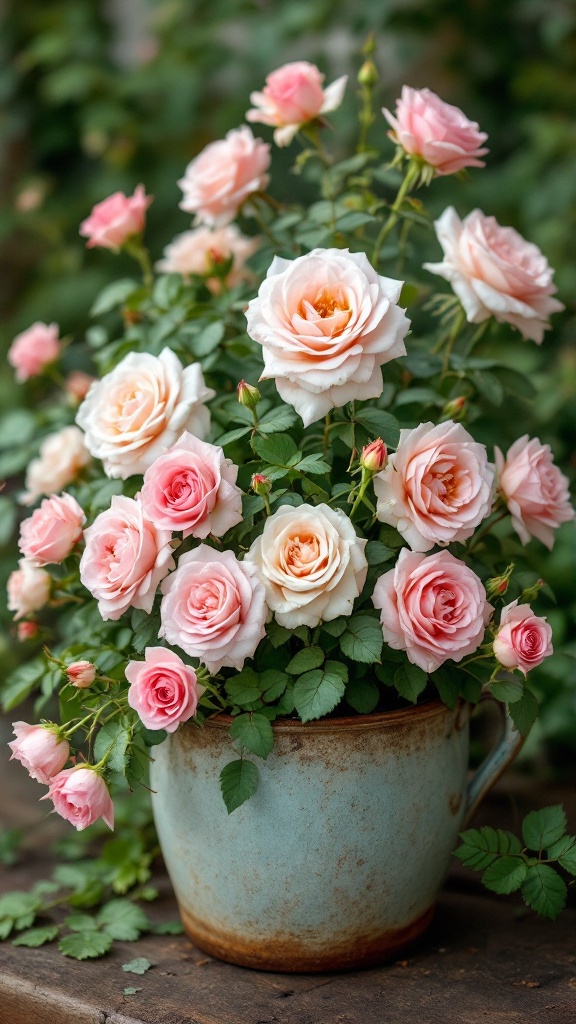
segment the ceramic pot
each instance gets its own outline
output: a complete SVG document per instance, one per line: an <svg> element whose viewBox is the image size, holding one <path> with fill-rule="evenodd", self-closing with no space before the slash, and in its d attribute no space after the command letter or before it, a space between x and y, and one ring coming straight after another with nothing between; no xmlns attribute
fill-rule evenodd
<svg viewBox="0 0 576 1024"><path fill-rule="evenodd" d="M208 720L202 729L186 723L155 749L151 775L154 814L164 857L186 931L196 945L215 957L245 966L284 972L335 970L372 965L392 956L422 933L429 924L458 834L476 805L522 744L509 719L499 746L468 782L469 706L462 703L452 711L438 701L395 712L303 723L288 721L274 723L275 745L266 762L256 759L261 779L256 795L228 816L219 788L219 771L234 758L227 715Z"/></svg>

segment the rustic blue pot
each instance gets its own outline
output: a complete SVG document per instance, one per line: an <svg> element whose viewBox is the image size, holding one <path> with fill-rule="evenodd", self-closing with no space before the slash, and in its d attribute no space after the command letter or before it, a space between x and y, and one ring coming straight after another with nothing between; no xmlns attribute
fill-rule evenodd
<svg viewBox="0 0 576 1024"><path fill-rule="evenodd" d="M461 703L454 711L437 702L391 713L326 720L304 724L290 721L274 724L275 748L266 761L258 761L260 784L256 795L228 816L219 789L219 771L234 757L226 715L207 721L202 729L187 723L155 749L152 770L153 806L158 833L186 932L198 947L217 957L240 965L278 971L321 971L372 965L385 960L420 935L429 924L458 834L471 810L516 752L521 741L511 727L472 783L468 783L469 707Z"/></svg>

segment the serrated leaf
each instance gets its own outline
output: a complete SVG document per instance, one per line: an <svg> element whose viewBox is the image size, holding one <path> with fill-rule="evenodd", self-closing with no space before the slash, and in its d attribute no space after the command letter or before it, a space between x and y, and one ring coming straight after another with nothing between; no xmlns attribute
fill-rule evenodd
<svg viewBox="0 0 576 1024"><path fill-rule="evenodd" d="M75 932L62 938L57 948L66 956L80 960L99 957L109 951L112 945L112 937L102 932L93 930L85 932Z"/></svg>
<svg viewBox="0 0 576 1024"><path fill-rule="evenodd" d="M133 973L138 975L142 975L155 965L155 964L144 957L138 957L122 965L122 971L129 973Z"/></svg>
<svg viewBox="0 0 576 1024"><path fill-rule="evenodd" d="M269 720L263 715L256 713L246 713L236 717L231 726L231 735L234 740L259 757L265 759L273 749L274 741L272 726Z"/></svg>
<svg viewBox="0 0 576 1024"><path fill-rule="evenodd" d="M522 826L522 833L525 844L530 849L536 851L546 849L563 837L566 830L567 820L563 805L554 805L529 813L524 820Z"/></svg>
<svg viewBox="0 0 576 1024"><path fill-rule="evenodd" d="M94 755L96 763L108 754L107 767L110 771L124 773L128 758L127 750L130 739L130 732L119 720L106 723L98 732L94 745Z"/></svg>
<svg viewBox="0 0 576 1024"><path fill-rule="evenodd" d="M322 623L322 630L331 636L336 638L340 637L347 627L349 621L346 617L342 616L329 621Z"/></svg>
<svg viewBox="0 0 576 1024"><path fill-rule="evenodd" d="M21 891L12 891L0 897L0 918L8 917L17 920L23 918L34 912L41 906L41 902L38 896L34 894Z"/></svg>
<svg viewBox="0 0 576 1024"><path fill-rule="evenodd" d="M95 917L93 917L87 914L74 914L65 919L64 924L70 931L84 932L98 929L98 924Z"/></svg>
<svg viewBox="0 0 576 1024"><path fill-rule="evenodd" d="M261 683L264 688L263 695L263 700L270 702L278 699L284 692L288 683L288 677L286 673L273 669L265 670L261 675Z"/></svg>
<svg viewBox="0 0 576 1024"><path fill-rule="evenodd" d="M259 777L258 769L254 763L245 759L239 759L226 764L220 774L220 783L222 795L229 814L239 807L255 793L258 787Z"/></svg>
<svg viewBox="0 0 576 1024"><path fill-rule="evenodd" d="M223 447L241 438L249 433L252 427L247 426L234 429L226 432L216 439L215 444Z"/></svg>
<svg viewBox="0 0 576 1024"><path fill-rule="evenodd" d="M299 651L290 661L286 667L286 673L293 675L299 675L316 668L323 664L325 657L324 651L320 648L316 646L312 646Z"/></svg>
<svg viewBox="0 0 576 1024"><path fill-rule="evenodd" d="M400 695L415 704L419 695L425 688L428 678L426 673L418 666L407 663L399 666L396 670L394 676L394 685Z"/></svg>
<svg viewBox="0 0 576 1024"><path fill-rule="evenodd" d="M514 892L520 887L526 876L528 868L526 862L522 857L500 856L487 867L482 876L482 883L491 891L501 894L508 894Z"/></svg>
<svg viewBox="0 0 576 1024"><path fill-rule="evenodd" d="M275 434L269 437L262 437L256 436L253 441L254 449L259 456L263 461L272 465L281 466L287 466L291 457L297 453L298 449L296 444L292 438L287 434Z"/></svg>
<svg viewBox="0 0 576 1024"><path fill-rule="evenodd" d="M400 425L398 421L394 416L387 412L376 408L367 407L361 409L355 416L356 421L366 428L372 436L381 438L385 444L393 448L397 447L400 435Z"/></svg>
<svg viewBox="0 0 576 1024"><path fill-rule="evenodd" d="M287 406L278 408L273 408L261 417L258 429L263 433L267 434L280 432L289 429L296 423L297 416L294 410Z"/></svg>
<svg viewBox="0 0 576 1024"><path fill-rule="evenodd" d="M363 714L370 714L376 707L379 700L379 691L377 686L371 679L354 679L346 686L345 696L347 703L355 710Z"/></svg>
<svg viewBox="0 0 576 1024"><path fill-rule="evenodd" d="M297 679L294 688L294 699L295 707L302 721L307 722L324 716L334 709L343 697L345 690L345 684L339 673L322 671L318 669L306 673Z"/></svg>
<svg viewBox="0 0 576 1024"><path fill-rule="evenodd" d="M334 673L340 676L344 683L347 684L348 680L348 669L346 665L340 661L328 660L325 665L325 671L329 673Z"/></svg>
<svg viewBox="0 0 576 1024"><path fill-rule="evenodd" d="M366 544L365 551L365 555L369 565L373 566L383 564L391 559L395 556L395 551L386 545L378 541L370 541Z"/></svg>
<svg viewBox="0 0 576 1024"><path fill-rule="evenodd" d="M225 688L230 699L233 704L238 705L250 704L259 699L262 693L262 689L259 676L253 669L243 669L239 674L226 681Z"/></svg>
<svg viewBox="0 0 576 1024"><path fill-rule="evenodd" d="M508 703L514 703L521 699L524 691L524 684L522 679L511 672L499 671L495 680L490 683L490 691L497 700Z"/></svg>
<svg viewBox="0 0 576 1024"><path fill-rule="evenodd" d="M312 454L304 457L301 461L297 462L294 468L301 472L321 475L331 472L331 465L320 455Z"/></svg>
<svg viewBox="0 0 576 1024"><path fill-rule="evenodd" d="M266 631L269 639L273 647L277 648L285 644L289 640L292 635L292 631L280 625L273 619L266 627Z"/></svg>
<svg viewBox="0 0 576 1024"><path fill-rule="evenodd" d="M524 881L521 887L522 895L527 905L531 907L538 915L552 919L556 918L565 905L567 894L566 884L553 868L545 864L537 864L529 867Z"/></svg>
<svg viewBox="0 0 576 1024"><path fill-rule="evenodd" d="M527 735L532 727L538 716L539 708L538 701L534 695L528 688L524 687L524 691L522 697L509 706L509 712L514 724L519 732L523 735Z"/></svg>
<svg viewBox="0 0 576 1024"><path fill-rule="evenodd" d="M361 613L352 617L348 622L346 630L341 636L340 643L342 653L353 661L365 663L372 663L380 661L383 644L383 635L379 620Z"/></svg>
<svg viewBox="0 0 576 1024"><path fill-rule="evenodd" d="M459 834L463 844L453 853L463 864L476 870L485 870L498 856L520 854L522 849L520 842L514 834L507 831L486 826L479 830L469 829Z"/></svg>
<svg viewBox="0 0 576 1024"><path fill-rule="evenodd" d="M12 944L16 946L22 946L34 948L39 947L54 940L57 936L59 932L59 927L55 925L33 928L21 933L16 939L14 939Z"/></svg>
<svg viewBox="0 0 576 1024"><path fill-rule="evenodd" d="M547 849L547 856L551 859L557 859L561 866L572 875L576 875L576 836L564 835L556 842L550 845Z"/></svg>
<svg viewBox="0 0 576 1024"><path fill-rule="evenodd" d="M135 630L132 640L132 645L138 654L142 654L148 646L153 646L158 638L160 626L160 618L158 614L155 613L151 614L145 614L144 618L140 620L138 626ZM133 618L132 624L135 622Z"/></svg>
<svg viewBox="0 0 576 1024"><path fill-rule="evenodd" d="M113 939L124 941L137 941L142 931L147 930L149 922L146 914L141 907L126 899L117 899L109 902L103 906L98 915L98 923L105 933Z"/></svg>

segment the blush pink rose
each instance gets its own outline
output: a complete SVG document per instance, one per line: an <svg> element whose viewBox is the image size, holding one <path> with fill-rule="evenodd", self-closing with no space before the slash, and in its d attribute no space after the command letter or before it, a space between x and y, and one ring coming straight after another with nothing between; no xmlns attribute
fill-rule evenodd
<svg viewBox="0 0 576 1024"><path fill-rule="evenodd" d="M245 660L253 656L260 641L264 636L267 613L264 588L255 575L252 567L244 562L239 562L231 550L218 551L203 544L181 556L177 569L162 584L161 627L159 634L191 656L199 658L213 675L223 667L242 668Z"/></svg>
<svg viewBox="0 0 576 1024"><path fill-rule="evenodd" d="M131 237L144 231L146 212L153 200L153 196L146 196L143 184L136 187L134 194L130 197L118 191L94 206L89 217L80 224L80 234L88 238L87 247L102 247L116 251Z"/></svg>
<svg viewBox="0 0 576 1024"><path fill-rule="evenodd" d="M236 485L238 467L225 457L222 448L199 440L186 431L179 440L148 468L144 476L144 484L139 496L146 516L160 529L182 531L184 539L190 535L204 540L210 534L220 538L230 529L242 521L242 492Z"/></svg>
<svg viewBox="0 0 576 1024"><path fill-rule="evenodd" d="M37 567L25 558L18 561L19 568L10 574L7 585L8 599L7 608L15 613L14 617L16 621L44 607L50 598L51 586L51 578L45 570Z"/></svg>
<svg viewBox="0 0 576 1024"><path fill-rule="evenodd" d="M363 551L367 541L358 537L350 519L341 511L324 504L314 506L303 504L297 507L282 506L266 520L263 534L255 540L243 562L251 566L266 589L266 601L279 624L291 629L301 625L316 627L320 622L351 614L354 601L362 591L367 573L367 561Z"/></svg>
<svg viewBox="0 0 576 1024"><path fill-rule="evenodd" d="M83 510L72 496L66 493L43 499L39 508L34 511L32 515L21 523L19 545L21 553L32 563L37 566L44 566L48 564L62 562L70 553L82 535L82 526L86 519Z"/></svg>
<svg viewBox="0 0 576 1024"><path fill-rule="evenodd" d="M539 665L547 657L553 654L552 631L545 618L536 616L528 604L519 605L517 600L502 608L499 628L493 643L494 654L498 661L508 669L518 669L526 676L529 670Z"/></svg>
<svg viewBox="0 0 576 1024"><path fill-rule="evenodd" d="M97 516L92 526L84 531L86 546L80 562L80 578L82 583L97 601L100 614L104 620L117 620L129 607L138 608L151 612L158 584L174 566L170 532L157 529L146 517L139 501L122 496L112 496L111 508Z"/></svg>
<svg viewBox="0 0 576 1024"><path fill-rule="evenodd" d="M202 226L178 235L164 250L164 258L156 264L156 269L163 273L179 273L185 278L194 275L204 278L206 285L213 294L219 294L223 286L222 278L217 273L220 265L231 263L224 279L226 287L231 288L251 279L252 275L245 265L247 260L255 253L260 244L260 238L250 238L242 234L235 225L230 224L215 230Z"/></svg>
<svg viewBox="0 0 576 1024"><path fill-rule="evenodd" d="M76 426L72 425L50 435L44 439L40 447L39 456L31 461L26 472L25 493L19 498L22 504L31 506L42 494L52 494L62 491L64 487L71 483L91 461L91 457L86 447L82 431Z"/></svg>
<svg viewBox="0 0 576 1024"><path fill-rule="evenodd" d="M489 152L483 145L487 138L486 133L480 131L478 124L469 120L459 108L445 102L429 89L417 90L404 85L394 116L384 107L383 113L393 130L388 134L407 154L419 157L435 169L437 176L455 173L467 167L482 167L486 164L478 158Z"/></svg>
<svg viewBox="0 0 576 1024"><path fill-rule="evenodd" d="M17 759L22 763L32 778L45 785L49 785L52 778L62 770L69 757L70 750L68 740L58 738L57 732L53 727L42 725L32 725L19 721L12 724L16 739L7 744L12 751L11 759Z"/></svg>
<svg viewBox="0 0 576 1024"><path fill-rule="evenodd" d="M342 102L347 81L347 76L342 76L325 89L323 88L324 76L316 66L305 61L298 61L284 65L268 75L264 89L260 92L252 92L249 99L255 106L246 113L246 119L251 122L261 123L275 127L274 140L278 146L285 146L290 143L302 125L322 115L336 110Z"/></svg>
<svg viewBox="0 0 576 1024"><path fill-rule="evenodd" d="M488 463L485 446L477 443L462 425L449 421L437 425L429 422L410 430L401 430L397 452L390 456L386 468L374 478L378 520L397 528L413 551L428 551L436 544L446 545L454 541L463 541L472 536L475 528L491 511L494 470Z"/></svg>
<svg viewBox="0 0 576 1024"><path fill-rule="evenodd" d="M270 164L270 146L256 138L246 125L237 129L229 131L224 139L211 143L187 166L184 177L177 183L185 195L179 208L196 215L196 222L218 227L222 227L234 219L240 207L252 193L266 189L269 179L267 172Z"/></svg>
<svg viewBox="0 0 576 1024"><path fill-rule="evenodd" d="M128 703L136 712L147 729L156 730L163 729L170 733L174 732L182 722L186 721L195 714L199 697L205 688L198 684L196 674L193 668L185 664L177 654L163 647L150 647L145 649L145 661L132 661L127 664L125 674L130 686L128 693Z"/></svg>
<svg viewBox="0 0 576 1024"><path fill-rule="evenodd" d="M261 379L274 378L279 395L296 409L306 426L351 401L378 398L383 388L381 365L406 353L404 339L410 323L398 305L403 282L379 276L363 253L351 253L345 249L317 249L292 261L275 256L255 299L248 304L247 333L263 347L264 369Z"/></svg>
<svg viewBox="0 0 576 1024"><path fill-rule="evenodd" d="M94 382L95 378L80 370L75 370L70 373L66 379L66 392L73 403L82 401L86 396L91 386Z"/></svg>
<svg viewBox="0 0 576 1024"><path fill-rule="evenodd" d="M16 379L20 382L24 382L31 377L38 375L51 363L58 359L61 349L58 324L53 323L48 325L41 322L36 322L26 330L15 337L7 354L8 361L16 371Z"/></svg>
<svg viewBox="0 0 576 1024"><path fill-rule="evenodd" d="M54 804L54 810L62 817L72 823L78 831L82 831L101 817L112 831L114 827L114 806L107 785L101 776L93 768L79 766L64 770L51 779L49 791L42 799L51 799Z"/></svg>
<svg viewBox="0 0 576 1024"><path fill-rule="evenodd" d="M70 683L79 689L88 688L94 682L97 673L96 666L86 660L74 662L67 666L66 671L66 675Z"/></svg>
<svg viewBox="0 0 576 1024"><path fill-rule="evenodd" d="M486 625L493 610L486 598L486 592L481 581L471 569L445 550L428 556L402 548L395 568L379 578L374 588L373 601L376 608L380 609L384 639L392 649L406 651L408 660L428 673L433 672L448 660L456 662L477 650L483 639Z"/></svg>
<svg viewBox="0 0 576 1024"><path fill-rule="evenodd" d="M554 532L561 524L573 520L575 513L571 503L568 489L569 481L554 464L550 446L541 444L538 438L531 439L525 434L511 445L505 459L499 448L495 447L498 486L504 497L512 518L512 524L524 546L535 536L551 551L554 543Z"/></svg>
<svg viewBox="0 0 576 1024"><path fill-rule="evenodd" d="M440 264L425 263L425 269L448 280L465 311L469 323L480 323L493 316L497 321L508 323L517 328L524 338L541 344L551 314L564 309L563 303L552 297L557 290L553 283L553 271L538 247L528 242L513 228L500 226L494 217L488 217L476 208L462 222L453 207L448 207L435 223L437 236L444 252L444 259Z"/></svg>
<svg viewBox="0 0 576 1024"><path fill-rule="evenodd" d="M176 354L166 347L158 357L147 353L132 352L123 358L114 369L91 387L77 414L76 421L84 431L86 446L95 457L101 459L108 477L125 479L132 475L142 473L186 430L202 438L209 432L210 414L204 403L213 397L216 392L206 387L200 364L194 363L184 369Z"/></svg>

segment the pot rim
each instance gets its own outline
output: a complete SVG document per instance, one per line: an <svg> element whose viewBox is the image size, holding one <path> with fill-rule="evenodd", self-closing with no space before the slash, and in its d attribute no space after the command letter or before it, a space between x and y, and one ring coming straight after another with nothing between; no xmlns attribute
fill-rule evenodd
<svg viewBox="0 0 576 1024"><path fill-rule="evenodd" d="M367 730L389 725L394 728L415 717L421 718L434 718L444 714L450 715L458 712L463 701L459 701L453 710L438 699L433 699L422 704L387 712L382 712L337 718L313 720L305 723L294 719L275 721L271 723L275 733L292 732L296 730L320 732L338 732L342 729L353 730ZM223 712L204 720L203 728L228 729L234 720L232 716Z"/></svg>

